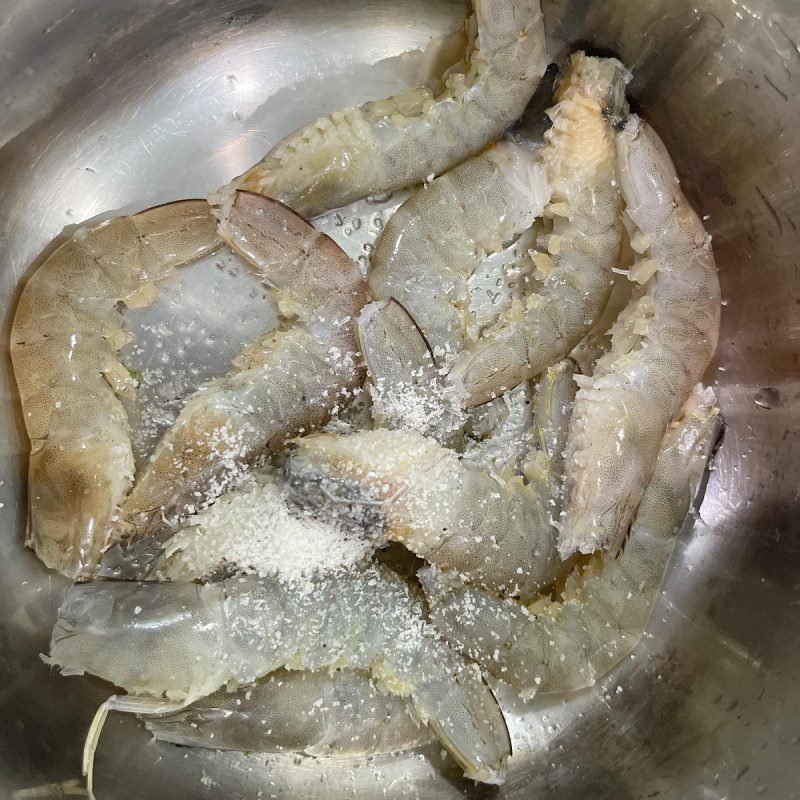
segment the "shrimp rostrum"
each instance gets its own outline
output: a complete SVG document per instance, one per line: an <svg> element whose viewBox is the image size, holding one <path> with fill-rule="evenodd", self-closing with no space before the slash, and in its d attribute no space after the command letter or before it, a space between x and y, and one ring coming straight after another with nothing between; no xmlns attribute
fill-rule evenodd
<svg viewBox="0 0 800 800"><path fill-rule="evenodd" d="M528 483L516 475L501 480L428 437L409 429L362 431L347 435L316 434L297 440L284 468L289 495L299 504L357 525L376 536L378 545L393 539L442 569L454 570L479 585L499 593L529 598L556 578L565 568L556 550L556 529L553 522L558 516L558 484L550 470L560 472L560 463L553 450L550 428L554 425L564 432L564 409L570 407L573 391L572 368L566 363L551 372L539 387L547 410L542 416L541 457L528 474Z"/></svg>
<svg viewBox="0 0 800 800"><path fill-rule="evenodd" d="M279 668L317 670L345 667L367 670L386 692L411 699L417 718L426 723L471 778L490 783L502 783L511 744L503 716L479 669L447 646L423 619L421 601L413 596L405 581L385 568L370 566L363 569L323 575L303 583L247 574L208 584L99 581L75 585L66 594L51 641L51 661L73 672L88 672L108 680L133 695L150 697L154 711L164 710L164 698L187 705L229 683L250 684Z"/></svg>
<svg viewBox="0 0 800 800"><path fill-rule="evenodd" d="M719 421L712 390L698 387L685 405L680 416L664 435L655 472L642 500L626 547L616 560L611 554L595 554L587 564L574 568L558 600L543 597L527 606L512 600L503 600L490 593L462 585L457 579L427 567L419 575L428 599L433 622L451 643L498 678L514 686L525 698L540 692L565 692L591 686L632 650L645 630L678 532L694 496L719 433Z"/></svg>
<svg viewBox="0 0 800 800"><path fill-rule="evenodd" d="M539 0L473 0L474 14L469 23L469 45L463 61L448 69L438 82L321 117L286 136L257 164L213 195L211 201L225 212L238 189L253 191L282 200L306 218L368 196L418 184L432 174L439 174L477 152L495 139L522 114L547 66L543 18Z"/></svg>

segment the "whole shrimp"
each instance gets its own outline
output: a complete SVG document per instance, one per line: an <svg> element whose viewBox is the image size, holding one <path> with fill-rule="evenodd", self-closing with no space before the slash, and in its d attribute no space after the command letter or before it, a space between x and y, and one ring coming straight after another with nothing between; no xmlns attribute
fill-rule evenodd
<svg viewBox="0 0 800 800"><path fill-rule="evenodd" d="M524 110L547 66L543 20L539 0L473 0L474 14L469 24L470 41L464 60L447 71L436 84L408 90L397 95L319 118L286 136L257 164L213 195L211 201L225 213L238 189L253 191L282 200L306 218L364 197L421 183L426 177L443 172L495 140Z"/></svg>
<svg viewBox="0 0 800 800"><path fill-rule="evenodd" d="M544 368L565 357L590 329L607 302L612 284L612 268L618 264L623 236L622 200L616 181L614 136L612 124L624 107L624 88L629 74L618 60L589 57L578 51L571 58L569 68L556 93L557 104L548 112L553 122L542 151L553 195L546 212L554 220L547 241L548 252L533 256L543 285L525 299L524 305L516 302L495 324L483 330L478 341L456 359L448 378L465 408L481 404L541 372Z"/></svg>
<svg viewBox="0 0 800 800"><path fill-rule="evenodd" d="M117 395L135 390L136 382L117 358L116 351L129 340L117 305L142 306L156 298L155 282L171 276L175 268L221 245L215 222L205 201L186 201L115 219L75 236L55 251L33 275L22 294L12 330L12 358L32 447L30 474L30 542L47 565L79 579L92 576L103 552L118 538L159 529L165 515L181 516L211 499L248 466L290 438L324 423L346 396L362 382L356 335L351 319L366 300L366 285L356 265L331 241L278 202L254 194L238 193L227 217L218 225L222 236L251 262L273 290L283 317L294 322L290 329L270 332L246 348L227 377L204 386L188 402L143 469L131 493L133 462L127 419Z"/></svg>
<svg viewBox="0 0 800 800"><path fill-rule="evenodd" d="M236 369L225 377L209 383L192 396L154 450L119 512L130 536L148 535L162 528L164 517L181 517L208 503L268 452L281 448L290 438L323 425L361 383L362 372L353 317L367 300L366 286L357 266L330 240L276 200L239 191L228 216L220 222L220 232L228 243L250 261L273 292L281 315L291 326L267 333L246 348L235 363Z"/></svg>
<svg viewBox="0 0 800 800"><path fill-rule="evenodd" d="M595 554L585 567L577 567L567 581L560 600L541 599L527 607L515 601L499 599L488 592L464 586L430 567L418 573L430 605L431 619L448 640L498 678L508 682L528 698L539 692L563 692L589 687L630 652L644 632L678 532L694 496L719 433L718 415L712 390L697 388L684 407L681 417L665 433L652 482L646 490L625 549L616 559L609 554Z"/></svg>
<svg viewBox="0 0 800 800"><path fill-rule="evenodd" d="M395 299L408 311L424 335L440 365L449 365L467 343L473 322L470 306L469 278L483 260L531 227L550 199L550 191L544 166L536 150L508 141L501 141L417 190L392 216L378 240L371 264L369 279L371 294L377 299Z"/></svg>
<svg viewBox="0 0 800 800"><path fill-rule="evenodd" d="M338 670L295 671L281 670L273 672L253 685L234 691L222 689L197 701L187 708L162 716L146 717L145 725L155 738L181 745L250 752L295 751L317 756L378 754L402 751L427 743L430 739L428 732L413 717L413 706L410 699L382 692L364 670L342 669Z"/></svg>
<svg viewBox="0 0 800 800"><path fill-rule="evenodd" d="M299 503L371 529L379 545L390 539L402 542L409 550L439 567L457 571L476 583L495 592L528 598L556 579L564 569L555 548L556 532L553 522L558 513L558 495L551 480L548 456L543 452L544 464L530 470L528 483L515 476L502 481L417 431L380 429L341 436L318 434L298 440L286 463L285 473L288 492ZM570 364L563 364L543 382L556 384L543 389L548 409L541 422L547 430L541 441L550 441L549 425L560 425L562 441L565 434L563 406L569 407L574 391Z"/></svg>
<svg viewBox="0 0 800 800"><path fill-rule="evenodd" d="M131 216L118 217L89 230L79 230L44 261L27 283L21 295L11 331L11 355L25 423L30 440L28 542L46 565L74 578L89 575L112 540L113 519L132 482L134 467L127 417L118 396L135 390L136 381L119 360L118 351L129 339L118 306L140 307L154 300L157 282L173 276L175 269L222 245L206 201L190 200L159 206Z"/></svg>
<svg viewBox="0 0 800 800"><path fill-rule="evenodd" d="M632 237L632 245L646 255L631 270L631 278L642 285L613 328L611 350L598 361L592 378L582 381L570 427L566 460L566 489L569 496L558 545L562 553L618 550L654 469L660 443L665 430L705 370L716 347L720 317L720 287L710 239L682 192L673 164L661 140L650 127L633 115L617 138L619 172L628 215L640 233Z"/></svg>
<svg viewBox="0 0 800 800"><path fill-rule="evenodd" d="M412 595L405 581L385 568L370 566L363 569L324 575L309 581L288 581L254 575L235 576L217 583L148 583L101 581L75 585L67 592L51 641L51 661L74 673L90 672L123 688L135 697L121 698L123 707L143 711L149 702L155 714L166 710L164 698L187 705L228 683L249 684L279 668L316 670L346 667L369 670L380 687L400 697L410 697L418 718L426 723L472 779L490 783L502 783L511 743L501 710L477 668L448 647L423 620L421 601ZM87 742L87 767L100 729L95 725ZM98 712L101 719L115 703Z"/></svg>

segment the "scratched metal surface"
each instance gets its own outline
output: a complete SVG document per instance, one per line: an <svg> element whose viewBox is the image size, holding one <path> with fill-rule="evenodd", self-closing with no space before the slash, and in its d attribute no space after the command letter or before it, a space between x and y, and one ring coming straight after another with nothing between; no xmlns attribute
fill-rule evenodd
<svg viewBox="0 0 800 800"><path fill-rule="evenodd" d="M632 91L671 149L687 190L713 233L726 305L719 351L708 378L717 386L728 428L698 521L684 531L648 634L632 658L591 691L516 706L507 697L515 748L509 783L499 790L468 786L435 749L367 762L209 754L153 742L134 720L112 717L96 760L99 798L502 797L747 799L800 797L800 548L798 536L800 341L799 195L800 169L800 11L795 0L605 0L544 0L553 60L577 43L617 51L636 72ZM464 3L444 0L269 0L128 0L0 0L0 286L4 349L19 281L42 248L68 226L180 197L201 196L256 160L279 136L316 114L412 85L435 69L435 52L396 57L456 30L467 12ZM61 796L77 790L82 739L92 712L109 691L99 680L57 677L40 661L65 582L49 574L20 546L26 496L21 476L26 454L6 358L2 376L0 534L0 798ZM137 317L143 368L158 370L164 340L179 367L169 388L153 383L164 409L205 374L223 368L242 340L271 324L271 312L239 265L210 259L174 286L160 308ZM364 208L327 221L354 257L361 255L385 209Z"/></svg>

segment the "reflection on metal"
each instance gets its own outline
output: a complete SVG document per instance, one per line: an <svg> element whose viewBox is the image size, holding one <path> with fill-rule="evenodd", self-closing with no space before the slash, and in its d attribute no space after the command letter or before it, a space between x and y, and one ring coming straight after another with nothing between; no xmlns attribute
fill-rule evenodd
<svg viewBox="0 0 800 800"><path fill-rule="evenodd" d="M634 71L633 94L670 149L688 192L712 232L726 304L718 356L708 377L717 387L728 428L693 533L686 529L648 633L633 657L592 690L566 698L544 698L525 706L505 695L515 750L509 781L497 797L522 798L788 798L799 784L800 577L798 573L800 350L800 287L797 282L800 166L800 8L790 0L595 0L543 0L552 55L558 62L575 42L619 54ZM172 199L202 195L251 165L284 133L318 114L397 90L433 73L468 10L459 0L242 0L159 2L152 0L8 0L0 22L0 255L0 299L7 342L8 315L30 262L61 230L110 211L130 211ZM0 797L50 784L75 792L82 739L93 711L110 691L97 680L56 676L40 661L65 583L20 547L25 513L24 452L7 357L2 374L0 531ZM107 800L265 797L462 798L486 793L461 781L452 762L442 763L437 748L368 762L189 751L154 742L132 719L115 719L107 728L96 763L96 792ZM189 339L160 334L172 357L183 346L182 369L170 391L179 395L208 372L225 367L240 338L271 322L270 309L247 291L234 302L230 282L211 261L204 278L188 271L173 291L181 296L175 324ZM322 223L340 232L351 255L369 254L370 231L387 218L395 199L358 210L362 226L354 228L352 210ZM163 317L138 317L146 353L155 353L144 327L166 320L168 304ZM422 51L433 37L447 45ZM217 304L213 286L227 296Z"/></svg>

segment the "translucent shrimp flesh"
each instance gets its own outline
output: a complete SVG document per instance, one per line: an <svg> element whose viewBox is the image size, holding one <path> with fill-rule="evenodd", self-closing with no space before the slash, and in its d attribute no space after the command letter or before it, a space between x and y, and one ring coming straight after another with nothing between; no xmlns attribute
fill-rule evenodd
<svg viewBox="0 0 800 800"><path fill-rule="evenodd" d="M548 112L553 120L542 153L553 195L545 213L552 219L552 229L546 238L547 251L533 256L543 283L538 290L500 316L495 324L483 330L477 343L456 358L448 379L465 408L478 405L541 373L543 369L565 357L588 332L606 304L612 284L612 269L618 265L623 234L622 199L616 181L614 134L611 122L624 106L624 88L628 74L617 60L589 57L579 52L572 56L568 72L557 90L555 107Z"/></svg>
<svg viewBox="0 0 800 800"><path fill-rule="evenodd" d="M519 690L523 697L531 697L537 692L564 692L589 687L632 651L645 629L678 532L694 496L719 433L719 421L712 390L698 387L684 408L681 417L665 433L653 478L645 493L625 549L616 559L609 554L597 554L570 575L559 600L542 598L528 606L466 586L436 570L426 568L418 573L428 598L432 621L451 643L491 673Z"/></svg>
<svg viewBox="0 0 800 800"><path fill-rule="evenodd" d="M27 283L21 295L11 331L11 354L25 422L30 439L28 543L46 565L76 579L90 576L104 550L114 541L113 519L133 480L134 463L127 418L119 396L135 391L136 381L120 361L117 351L130 340L118 306L140 307L149 304L157 294L156 283L173 275L175 269L222 245L206 201L188 200L152 208L131 216L117 217L94 228L79 230L44 261Z"/></svg>
<svg viewBox="0 0 800 800"><path fill-rule="evenodd" d="M254 575L235 576L214 584L99 581L75 585L66 593L52 637L50 661L72 674L88 672L120 686L135 697L121 699L140 712L148 702L161 712L167 700L187 705L229 683L250 684L279 668L317 670L344 667L369 670L380 687L397 696L410 698L418 719L426 723L471 778L488 783L502 783L511 743L501 710L478 670L440 640L423 618L421 601L413 595L404 580L385 568L372 566L303 582L277 580ZM87 744L87 762L96 743L97 725Z"/></svg>
<svg viewBox="0 0 800 800"><path fill-rule="evenodd" d="M287 327L266 334L245 348L230 374L201 388L189 401L158 444L120 510L129 538L161 533L165 520L182 517L207 504L270 452L281 448L290 438L324 425L363 382L354 318L367 299L366 284L358 268L335 243L276 200L239 191L227 217L220 222L220 232L227 242L250 262L272 290Z"/></svg>
<svg viewBox="0 0 800 800"><path fill-rule="evenodd" d="M267 154L264 159L214 195L211 202L227 210L237 189L251 190L283 201L306 218L367 196L418 184L432 174L439 174L477 152L497 138L524 110L547 66L543 20L539 0L473 0L474 16L469 20L470 42L464 60L447 71L435 85L418 87L384 99L322 117L288 135Z"/></svg>
<svg viewBox="0 0 800 800"><path fill-rule="evenodd" d="M632 246L643 255L629 272L632 280L642 285L614 325L610 351L597 362L592 378L582 381L570 427L566 460L567 505L558 546L563 554L600 550L616 552L624 540L637 506L655 468L659 445L667 427L704 372L716 348L720 316L720 288L709 236L681 191L675 170L664 145L652 129L633 115L617 138L619 173L628 215L638 231L631 238Z"/></svg>
<svg viewBox="0 0 800 800"><path fill-rule="evenodd" d="M534 149L508 141L501 141L417 190L390 219L376 245L369 275L370 290L376 299L395 299L408 311L426 338L439 365L449 365L469 342L474 320L470 310L470 277L483 260L528 229L542 213L551 196L544 165Z"/></svg>
<svg viewBox="0 0 800 800"><path fill-rule="evenodd" d="M298 440L286 463L285 474L289 493L299 504L314 507L321 513L353 522L372 532L379 545L389 540L399 541L418 556L444 569L454 570L479 585L497 593L529 598L551 582L565 569L555 549L558 494L551 479L548 454L531 463L527 483L515 475L504 481L478 468L430 438L413 431L380 429L341 436L318 434ZM573 389L571 367L566 365L547 379L559 384L556 390L546 389L543 404L569 406ZM565 429L562 409L551 408L543 417L543 441L550 441L549 426L554 423Z"/></svg>
<svg viewBox="0 0 800 800"><path fill-rule="evenodd" d="M233 691L222 689L197 701L187 708L162 716L146 717L145 725L155 738L181 745L250 752L293 751L315 756L337 756L390 753L417 747L430 741L430 734L413 717L414 712L411 698L388 694L377 687L366 671L349 669L306 671L292 671L280 669L252 685Z"/></svg>

